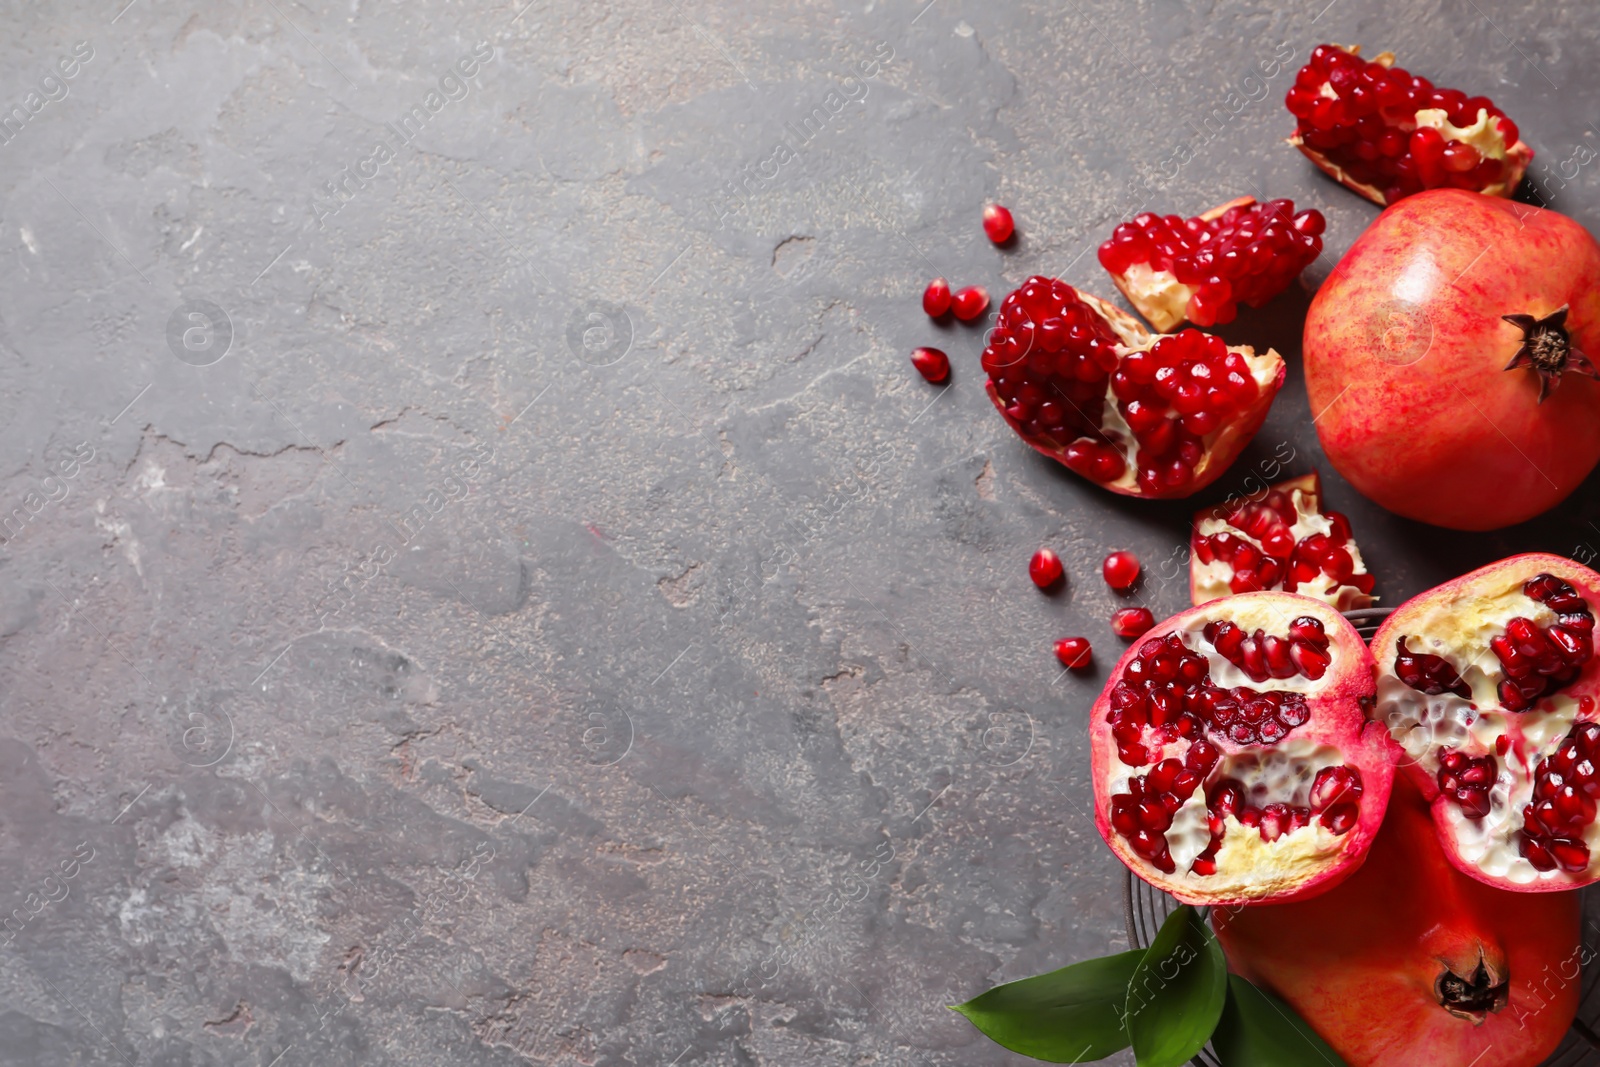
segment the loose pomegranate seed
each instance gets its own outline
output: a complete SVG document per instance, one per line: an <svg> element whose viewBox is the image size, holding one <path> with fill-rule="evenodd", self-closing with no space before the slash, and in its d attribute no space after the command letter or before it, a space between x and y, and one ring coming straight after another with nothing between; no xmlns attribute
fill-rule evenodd
<svg viewBox="0 0 1600 1067"><path fill-rule="evenodd" d="M1596 798L1600 796L1600 724L1587 722L1576 724L1552 754L1539 762L1534 772L1532 801L1523 808L1524 822L1518 838L1521 853L1537 870L1546 871L1558 868L1571 873L1587 870L1590 852L1582 837L1596 815Z"/></svg>
<svg viewBox="0 0 1600 1067"><path fill-rule="evenodd" d="M1224 594L1276 589L1313 596L1343 610L1370 605L1374 576L1359 567L1347 517L1337 512L1320 513L1320 486L1318 476L1311 474L1284 482L1243 500L1198 513L1191 543L1197 604ZM1313 532L1297 540L1294 526L1317 515L1331 528L1327 534ZM1225 566L1226 590L1222 588L1223 577L1205 568L1216 562Z"/></svg>
<svg viewBox="0 0 1600 1067"><path fill-rule="evenodd" d="M1240 303L1257 308L1282 291L1321 253L1324 219L1318 211L1308 210L1296 215L1291 200L1273 200L1261 205L1246 197L1191 219L1142 213L1116 227L1111 238L1099 247L1099 260L1122 292L1158 331L1167 332L1185 319L1204 327L1233 321Z"/></svg>
<svg viewBox="0 0 1600 1067"><path fill-rule="evenodd" d="M1055 655L1064 667L1077 670L1083 670L1092 666L1092 649L1088 639L1081 637L1066 637L1055 642Z"/></svg>
<svg viewBox="0 0 1600 1067"><path fill-rule="evenodd" d="M1208 658L1187 646L1176 632L1144 641L1109 694L1111 709L1106 715L1122 764L1150 769L1128 780L1128 792L1111 796L1111 823L1137 853L1168 874L1174 869L1164 836L1175 814L1218 765L1223 753L1208 737L1222 735L1240 745L1275 744L1310 719L1310 710L1301 693L1218 687L1211 679ZM1311 784L1307 806L1271 802L1259 808L1249 804L1249 791L1236 779L1221 777L1205 791L1212 840L1190 867L1198 875L1214 874L1216 855L1225 833L1225 818L1230 815L1269 841L1318 821L1335 835L1349 832L1358 823L1362 781L1357 768L1336 764L1319 770ZM1166 758L1150 766L1151 752L1183 738L1190 741L1182 759ZM1288 640L1328 639L1304 624L1317 621L1308 617L1295 621L1301 635ZM1230 632L1243 632L1234 623Z"/></svg>
<svg viewBox="0 0 1600 1067"><path fill-rule="evenodd" d="M1464 698L1471 698L1471 690L1448 660L1431 654L1413 652L1407 648L1407 638L1403 636L1397 639L1396 674L1407 686L1429 695L1437 695L1448 692Z"/></svg>
<svg viewBox="0 0 1600 1067"><path fill-rule="evenodd" d="M1029 566L1029 575L1036 586L1042 589L1048 588L1062 578L1063 567L1057 554L1048 548L1040 548L1031 559Z"/></svg>
<svg viewBox="0 0 1600 1067"><path fill-rule="evenodd" d="M1382 205L1429 188L1452 187L1510 197L1534 155L1520 140L1517 126L1486 97L1468 97L1461 91L1437 88L1428 80L1395 67L1387 54L1372 63L1337 45L1319 45L1287 94L1286 105L1298 121L1293 141L1315 163L1345 185ZM1473 130L1481 121L1487 128Z"/></svg>
<svg viewBox="0 0 1600 1067"><path fill-rule="evenodd" d="M913 350L910 360L919 373L930 383L940 383L948 378L950 371L950 363L944 351L934 348L920 347Z"/></svg>
<svg viewBox="0 0 1600 1067"><path fill-rule="evenodd" d="M1109 554L1103 562L1103 575L1108 585L1115 590L1122 591L1131 588L1140 575L1140 565L1136 556L1131 551L1119 550Z"/></svg>
<svg viewBox="0 0 1600 1067"><path fill-rule="evenodd" d="M952 291L946 279L939 277L929 283L924 292L922 299L922 305L926 314L936 318L942 316L950 309L952 301Z"/></svg>
<svg viewBox="0 0 1600 1067"><path fill-rule="evenodd" d="M1557 613L1557 622L1546 628L1520 616L1508 620L1505 632L1490 639L1489 645L1500 663L1505 676L1498 686L1498 700L1506 711L1521 712L1532 708L1539 700L1573 683L1594 654L1594 618L1585 599L1568 583L1550 574L1540 574L1524 583L1523 594Z"/></svg>
<svg viewBox="0 0 1600 1067"><path fill-rule="evenodd" d="M988 306L989 298L986 289L980 286L970 286L957 291L953 297L953 307L956 318L962 321L971 321L981 316Z"/></svg>
<svg viewBox="0 0 1600 1067"><path fill-rule="evenodd" d="M1014 223L1012 215L1005 207L995 204L991 204L985 207L983 214L983 229L993 243L1002 244L1010 238L1014 231Z"/></svg>
<svg viewBox="0 0 1600 1067"><path fill-rule="evenodd" d="M1155 620L1149 609L1144 607L1122 608L1111 615L1111 628L1116 635L1125 638L1134 638L1142 635L1154 626Z"/></svg>

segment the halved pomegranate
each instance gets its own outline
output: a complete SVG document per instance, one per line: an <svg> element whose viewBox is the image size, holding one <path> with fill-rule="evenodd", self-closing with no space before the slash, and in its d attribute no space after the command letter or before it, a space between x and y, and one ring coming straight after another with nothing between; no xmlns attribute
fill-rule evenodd
<svg viewBox="0 0 1600 1067"><path fill-rule="evenodd" d="M1290 142L1325 172L1355 192L1383 206L1425 189L1455 187L1508 198L1515 192L1534 154L1521 140L1517 126L1487 98L1434 87L1430 81L1393 66L1395 56L1385 51L1370 62L1359 57L1359 46L1318 45L1287 95L1286 105L1299 121Z"/></svg>
<svg viewBox="0 0 1600 1067"><path fill-rule="evenodd" d="M1409 757L1407 771L1429 799L1443 848L1460 870L1483 881L1511 889L1545 891L1571 888L1600 879L1600 825L1596 825L1596 803L1600 796L1600 670L1594 655L1595 611L1600 608L1600 575L1562 556L1527 554L1497 562L1420 595L1400 606L1375 635L1372 646L1379 667L1376 718L1385 725Z"/></svg>
<svg viewBox="0 0 1600 1067"><path fill-rule="evenodd" d="M1328 889L1358 867L1384 816L1397 751L1381 726L1368 721L1364 707L1373 697L1373 661L1357 632L1326 603L1284 593L1258 592L1231 597L1185 611L1154 628L1121 658L1090 717L1097 826L1116 854L1140 877L1186 903L1209 904L1298 899Z"/></svg>
<svg viewBox="0 0 1600 1067"><path fill-rule="evenodd" d="M1368 573L1345 516L1338 512L1320 510L1320 477L1314 472L1270 486L1266 490L1205 509L1196 514L1191 540L1191 602L1201 604L1231 594L1262 590L1281 590L1320 599L1341 611L1371 606L1374 577Z"/></svg>
<svg viewBox="0 0 1600 1067"><path fill-rule="evenodd" d="M1185 320L1203 327L1232 322L1241 303L1257 308L1282 291L1320 254L1325 220L1317 210L1295 214L1292 200L1282 199L1260 204L1247 195L1190 219L1142 213L1116 227L1111 238L1099 247L1099 260L1121 292L1157 331L1166 333Z"/></svg>
<svg viewBox="0 0 1600 1067"><path fill-rule="evenodd" d="M1274 350L1258 355L1249 347L1232 347L1193 328L1173 335L1153 336L1129 314L1056 280L1035 275L1005 298L981 360L991 401L1028 445L1107 489L1125 495L1164 498L1188 496L1218 478L1258 430L1285 375L1285 364Z"/></svg>

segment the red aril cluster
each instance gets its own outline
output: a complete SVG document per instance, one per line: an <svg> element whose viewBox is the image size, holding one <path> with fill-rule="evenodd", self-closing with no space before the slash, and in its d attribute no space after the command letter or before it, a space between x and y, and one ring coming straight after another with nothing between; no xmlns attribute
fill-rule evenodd
<svg viewBox="0 0 1600 1067"><path fill-rule="evenodd" d="M1321 252L1325 220L1313 209L1295 215L1293 201L1279 198L1260 205L1249 196L1188 220L1175 215L1161 216L1146 212L1116 227L1111 238L1099 246L1099 261L1137 310L1159 331L1166 332L1185 319L1201 327L1232 322L1241 303L1257 308L1285 289Z"/></svg>
<svg viewBox="0 0 1600 1067"><path fill-rule="evenodd" d="M1531 802L1524 808L1519 851L1539 871L1561 870L1570 873L1587 871L1591 854L1583 836L1596 817L1596 798L1600 796L1600 724L1585 722L1575 726L1552 753L1537 765Z"/></svg>
<svg viewBox="0 0 1600 1067"><path fill-rule="evenodd" d="M1485 818L1491 811L1489 792L1498 777L1498 767L1494 755L1488 755L1475 758L1451 749L1445 749L1439 755L1440 767L1437 777L1440 792L1454 801L1469 818Z"/></svg>
<svg viewBox="0 0 1600 1067"><path fill-rule="evenodd" d="M1270 678L1288 678L1301 674L1314 680L1322 677L1329 664L1329 639L1322 623L1312 616L1300 616L1292 621L1285 636L1268 634L1258 627L1252 635L1231 621L1221 620L1207 624L1204 635L1222 656L1256 682L1263 682Z"/></svg>
<svg viewBox="0 0 1600 1067"><path fill-rule="evenodd" d="M1228 594L1277 589L1314 597L1344 610L1369 606L1375 578L1366 571L1347 518L1337 511L1320 511L1320 483L1314 472L1270 487L1267 491L1202 511L1196 516L1191 543L1191 589L1195 604Z"/></svg>
<svg viewBox="0 0 1600 1067"><path fill-rule="evenodd" d="M1500 661L1505 677L1498 685L1499 702L1507 711L1526 711L1542 698L1572 683L1593 656L1594 618L1587 603L1570 584L1550 574L1539 574L1523 585L1524 595L1557 613L1557 622L1545 628L1522 616L1508 620L1505 632L1490 639L1490 647Z"/></svg>
<svg viewBox="0 0 1600 1067"><path fill-rule="evenodd" d="M1327 44L1316 46L1285 101L1298 123L1292 142L1319 166L1348 187L1383 205L1427 189L1450 187L1509 197L1520 181L1534 153L1520 141L1517 125L1487 98L1435 87L1429 80L1393 66L1393 56L1387 52L1368 62L1353 50Z"/></svg>

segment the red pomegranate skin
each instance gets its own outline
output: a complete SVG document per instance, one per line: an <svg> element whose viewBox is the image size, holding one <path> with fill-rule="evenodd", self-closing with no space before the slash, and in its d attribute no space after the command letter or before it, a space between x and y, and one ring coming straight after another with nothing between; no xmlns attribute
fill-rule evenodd
<svg viewBox="0 0 1600 1067"><path fill-rule="evenodd" d="M1213 910L1213 923L1232 970L1284 998L1353 1067L1416 1067L1423 1064L1534 1067L1558 1046L1577 1010L1581 986L1580 908L1577 892L1526 894L1495 888L1462 875L1449 863L1437 844L1426 802L1403 775L1395 781L1384 825L1360 870L1334 889L1309 901ZM1472 977L1481 961L1492 982L1507 982L1504 1004L1477 1017L1452 1013L1441 1004L1437 983L1445 972Z"/></svg>
<svg viewBox="0 0 1600 1067"><path fill-rule="evenodd" d="M1497 529L1537 516L1570 495L1600 460L1600 382L1568 370L1540 404L1540 375L1530 368L1505 369L1521 348L1523 332L1501 316L1526 313L1540 319L1568 304L1567 326L1574 349L1600 356L1600 248L1580 224L1555 212L1463 190L1441 189L1415 194L1386 209L1346 254L1312 300L1304 332L1304 356L1310 405L1323 449L1336 469L1363 494L1402 516L1463 531Z"/></svg>

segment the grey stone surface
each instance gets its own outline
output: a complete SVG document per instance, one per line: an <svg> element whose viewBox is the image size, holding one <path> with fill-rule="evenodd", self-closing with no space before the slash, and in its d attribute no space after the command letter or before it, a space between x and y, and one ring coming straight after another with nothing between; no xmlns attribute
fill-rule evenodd
<svg viewBox="0 0 1600 1067"><path fill-rule="evenodd" d="M1250 101L1258 62L1330 39L1393 48L1442 81L1492 93L1521 123L1545 179L1596 137L1600 35L1585 4L1140 2L579 3L13 0L5 6L0 105L41 104L0 149L0 515L18 516L0 548L0 907L25 919L0 950L0 1062L7 1064L996 1064L1011 1061L943 1007L989 985L1123 946L1119 867L1092 829L1084 723L1101 678L1061 678L1049 642L1085 632L1108 664L1117 646L1097 562L1109 547L1135 548L1151 572L1136 599L1165 614L1185 601L1175 561L1190 508L1108 498L1025 449L988 407L976 362L980 330L929 324L916 298L931 274L1003 291L1038 270L1107 294L1092 247L1140 202L1188 214L1247 191L1288 196L1327 213L1329 253L1307 275L1312 288L1375 212L1283 146L1290 65ZM1449 535L1378 512L1330 476L1332 502L1351 514L1388 603L1508 551L1600 545L1595 481L1539 523L1490 535ZM1202 501L1220 498L1277 454L1301 471L1319 462L1297 359L1306 292L1294 291L1226 332L1288 355L1291 380L1254 448ZM1024 563L1041 542L1067 560L1069 588L1047 599L1028 587ZM1599 222L1594 166L1568 177L1554 202L1592 226ZM914 376L905 355L926 342L951 351L955 380L941 391ZM1022 234L1003 251L982 238L977 212L991 198L1012 206ZM71 80L41 82L84 41Z"/></svg>

